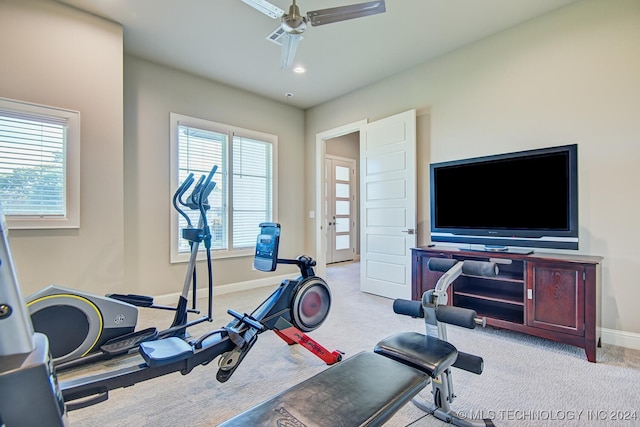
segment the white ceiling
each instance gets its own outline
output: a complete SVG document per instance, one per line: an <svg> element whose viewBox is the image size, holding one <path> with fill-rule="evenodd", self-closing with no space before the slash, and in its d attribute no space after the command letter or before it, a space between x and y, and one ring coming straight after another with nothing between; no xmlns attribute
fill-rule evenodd
<svg viewBox="0 0 640 427"><path fill-rule="evenodd" d="M176 68L305 109L335 98L490 35L578 0L386 0L386 13L307 29L297 51L294 64L302 64L309 70L301 76L280 68L280 46L264 39L278 26L277 22L238 0L57 0L122 24L124 29L124 49L126 53ZM301 12L362 2L366 0L297 0ZM269 0L286 12L291 0ZM293 93L288 99L284 93Z"/></svg>

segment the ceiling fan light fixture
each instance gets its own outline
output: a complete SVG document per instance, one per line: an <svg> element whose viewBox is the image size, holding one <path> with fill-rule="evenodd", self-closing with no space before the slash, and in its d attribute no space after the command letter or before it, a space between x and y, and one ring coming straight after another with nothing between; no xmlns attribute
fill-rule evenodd
<svg viewBox="0 0 640 427"><path fill-rule="evenodd" d="M295 55L296 50L299 42L302 36L300 34L296 34L284 33L282 39L281 60L280 65L281 69L289 69L292 67Z"/></svg>

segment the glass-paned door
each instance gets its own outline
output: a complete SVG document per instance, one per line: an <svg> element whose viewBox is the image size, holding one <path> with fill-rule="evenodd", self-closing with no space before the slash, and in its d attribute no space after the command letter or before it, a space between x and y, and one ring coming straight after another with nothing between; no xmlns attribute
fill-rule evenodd
<svg viewBox="0 0 640 427"><path fill-rule="evenodd" d="M338 158L327 156L325 164L326 168L326 191L327 199L325 203L327 223L327 263L331 263L352 260L355 254L355 205L355 167L356 163L354 159Z"/></svg>

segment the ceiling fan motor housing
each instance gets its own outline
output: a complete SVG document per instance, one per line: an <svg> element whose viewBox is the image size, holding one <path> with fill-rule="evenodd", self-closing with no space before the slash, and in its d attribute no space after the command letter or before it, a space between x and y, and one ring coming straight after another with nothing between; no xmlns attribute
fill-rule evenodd
<svg viewBox="0 0 640 427"><path fill-rule="evenodd" d="M282 16L282 26L283 30L290 34L302 34L306 30L307 22L306 17L301 15L298 7L294 2L289 8L289 13Z"/></svg>

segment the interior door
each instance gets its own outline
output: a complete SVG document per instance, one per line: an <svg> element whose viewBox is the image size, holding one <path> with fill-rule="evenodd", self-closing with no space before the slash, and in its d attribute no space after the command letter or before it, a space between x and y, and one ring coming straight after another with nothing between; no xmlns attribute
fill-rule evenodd
<svg viewBox="0 0 640 427"><path fill-rule="evenodd" d="M411 248L416 246L416 167L415 162L416 140L416 110L411 110L367 124L360 133L361 195L361 291L391 298L411 299Z"/></svg>
<svg viewBox="0 0 640 427"><path fill-rule="evenodd" d="M355 223L354 219L355 209L355 160L327 155L325 162L326 168L326 208L327 230L327 263L332 263L353 260L355 252Z"/></svg>

